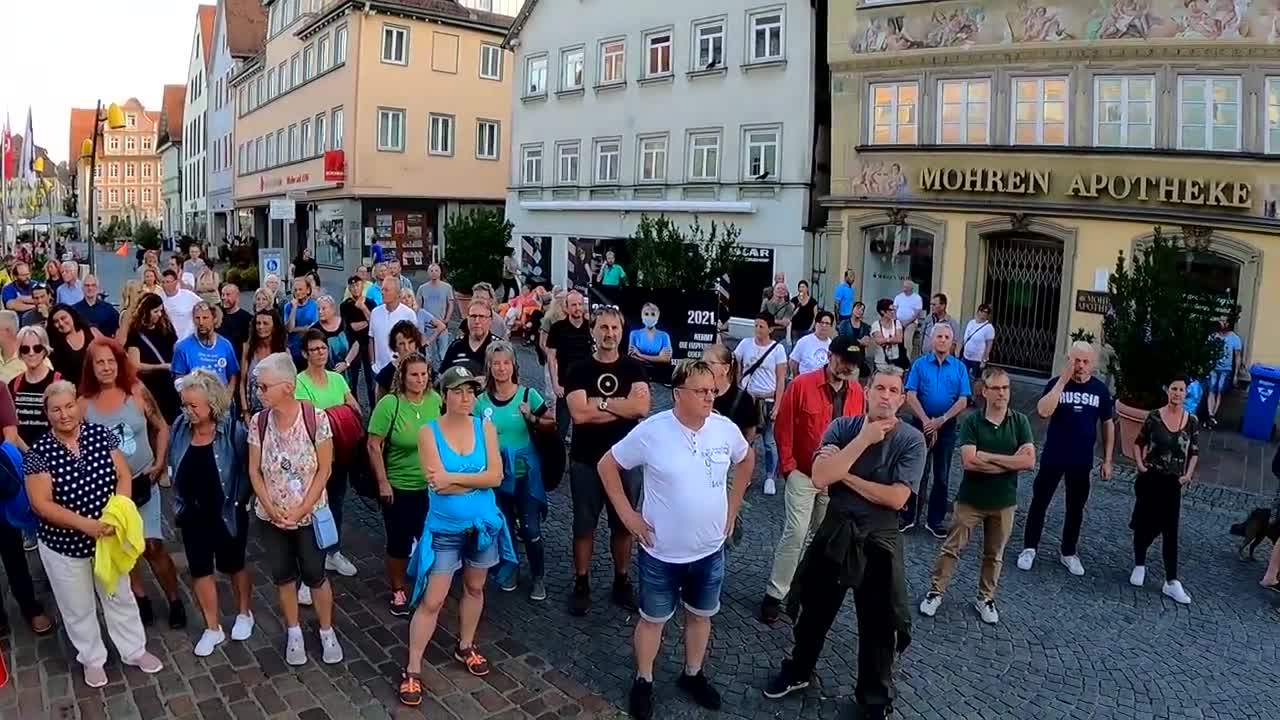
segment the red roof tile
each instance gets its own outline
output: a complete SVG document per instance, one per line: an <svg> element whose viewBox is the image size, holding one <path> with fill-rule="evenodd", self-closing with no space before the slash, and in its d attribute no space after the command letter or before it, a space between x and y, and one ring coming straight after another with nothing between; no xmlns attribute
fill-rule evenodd
<svg viewBox="0 0 1280 720"><path fill-rule="evenodd" d="M71 108L69 131L69 143L68 162L73 163L77 162L80 156L82 141L91 137L94 126L94 109Z"/></svg>
<svg viewBox="0 0 1280 720"><path fill-rule="evenodd" d="M226 25L227 45L233 57L252 57L264 48L267 19L266 11L259 0L224 0L223 4Z"/></svg>
<svg viewBox="0 0 1280 720"><path fill-rule="evenodd" d="M212 60L211 52L216 14L216 5L200 5L198 9L198 21L201 34L203 59L207 70L211 66Z"/></svg>
<svg viewBox="0 0 1280 720"><path fill-rule="evenodd" d="M180 84L164 85L162 105L158 120L159 124L158 133L163 143L164 138L174 141L182 141L186 86Z"/></svg>

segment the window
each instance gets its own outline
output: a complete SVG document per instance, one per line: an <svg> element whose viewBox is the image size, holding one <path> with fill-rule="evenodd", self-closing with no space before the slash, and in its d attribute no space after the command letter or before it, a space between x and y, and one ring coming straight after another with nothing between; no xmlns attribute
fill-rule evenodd
<svg viewBox="0 0 1280 720"><path fill-rule="evenodd" d="M129 113L126 117L126 127L129 129L136 129L138 117L136 113Z"/></svg>
<svg viewBox="0 0 1280 720"><path fill-rule="evenodd" d="M745 179L759 181L780 181L778 168L780 133L780 128L774 128L747 129L744 133L744 156Z"/></svg>
<svg viewBox="0 0 1280 720"><path fill-rule="evenodd" d="M119 190L114 188L109 190L109 200L110 204L115 205L119 204Z"/></svg>
<svg viewBox="0 0 1280 720"><path fill-rule="evenodd" d="M1094 108L1094 142L1096 146L1149 148L1154 146L1154 78L1150 76L1100 76L1095 79Z"/></svg>
<svg viewBox="0 0 1280 720"><path fill-rule="evenodd" d="M120 173L119 163L115 162L111 162L108 167L108 177L114 179L119 178L119 171Z"/></svg>
<svg viewBox="0 0 1280 720"><path fill-rule="evenodd" d="M522 185L540 185L542 181L542 166L543 152L541 144L522 147Z"/></svg>
<svg viewBox="0 0 1280 720"><path fill-rule="evenodd" d="M1237 151L1241 149L1241 131L1239 115L1241 90L1241 79L1237 77L1191 77L1179 77L1178 120L1179 126L1178 148L1183 149L1192 149L1222 151Z"/></svg>
<svg viewBox="0 0 1280 720"><path fill-rule="evenodd" d="M990 81L986 79L961 79L957 80L944 80L939 83L939 130L938 141L943 144L989 144Z"/></svg>
<svg viewBox="0 0 1280 720"><path fill-rule="evenodd" d="M100 188L95 188L95 199L96 203L100 206L104 204L104 199L103 190Z"/></svg>
<svg viewBox="0 0 1280 720"><path fill-rule="evenodd" d="M583 48L561 51L561 65L562 73L560 91L581 89L583 85L585 54Z"/></svg>
<svg viewBox="0 0 1280 720"><path fill-rule="evenodd" d="M294 54L290 61L290 88L300 85L302 81L302 63L300 54Z"/></svg>
<svg viewBox="0 0 1280 720"><path fill-rule="evenodd" d="M142 150L145 152L149 152L153 151L154 143L154 139L151 135L147 135L142 137L141 144Z"/></svg>
<svg viewBox="0 0 1280 720"><path fill-rule="evenodd" d="M431 114L429 118L429 153L436 155L452 155L454 143L454 116Z"/></svg>
<svg viewBox="0 0 1280 720"><path fill-rule="evenodd" d="M326 144L328 140L326 133L326 113L320 113L315 116L315 140L314 153L318 156L323 154L326 149Z"/></svg>
<svg viewBox="0 0 1280 720"><path fill-rule="evenodd" d="M334 65L344 64L347 55L348 33L348 28L345 24L335 29L334 40Z"/></svg>
<svg viewBox="0 0 1280 720"><path fill-rule="evenodd" d="M499 159L500 127L498 121L486 120L477 120L477 129L476 157L480 159L493 160Z"/></svg>
<svg viewBox="0 0 1280 720"><path fill-rule="evenodd" d="M268 133L266 136L266 167L274 167L277 163L275 139L274 133Z"/></svg>
<svg viewBox="0 0 1280 720"><path fill-rule="evenodd" d="M783 40L783 9L756 12L750 15L748 23L749 29L749 62L764 62L782 59L784 51Z"/></svg>
<svg viewBox="0 0 1280 720"><path fill-rule="evenodd" d="M525 96L532 96L544 95L546 93L547 71L548 61L546 55L528 58L526 66Z"/></svg>
<svg viewBox="0 0 1280 720"><path fill-rule="evenodd" d="M291 162L299 159L301 155L298 144L298 125L291 125L288 127L287 142L287 153L284 159L285 162Z"/></svg>
<svg viewBox="0 0 1280 720"><path fill-rule="evenodd" d="M268 102L271 96L267 93L268 87L265 81L265 77L260 74L257 78L257 89L258 101L257 103L259 106Z"/></svg>
<svg viewBox="0 0 1280 720"><path fill-rule="evenodd" d="M404 110L378 109L377 134L377 150L382 151L395 151L400 152L404 151Z"/></svg>
<svg viewBox="0 0 1280 720"><path fill-rule="evenodd" d="M330 143L330 148L336 150L341 150L344 146L343 142L344 136L344 121L343 108L339 107L332 111L331 125L332 129L332 139Z"/></svg>
<svg viewBox="0 0 1280 720"><path fill-rule="evenodd" d="M719 179L720 133L697 133L690 136L690 179L697 181L715 181Z"/></svg>
<svg viewBox="0 0 1280 720"><path fill-rule="evenodd" d="M574 185L578 183L579 173L579 165L580 147L578 142L561 144L557 146L558 166L557 184L564 185Z"/></svg>
<svg viewBox="0 0 1280 720"><path fill-rule="evenodd" d="M1013 145L1066 145L1068 141L1068 82L1066 78L1021 78L1013 80Z"/></svg>
<svg viewBox="0 0 1280 720"><path fill-rule="evenodd" d="M137 198L137 193L136 189L132 188L127 188L125 191L125 199L126 205L132 205L136 204Z"/></svg>
<svg viewBox="0 0 1280 720"><path fill-rule="evenodd" d="M117 135L113 135L108 138L108 152L113 153L118 153L120 150L120 137Z"/></svg>
<svg viewBox="0 0 1280 720"><path fill-rule="evenodd" d="M725 22L722 18L717 20L695 25L694 32L695 46L694 71L715 69L724 65L724 50Z"/></svg>
<svg viewBox="0 0 1280 720"><path fill-rule="evenodd" d="M264 137L258 137L255 142L256 150L256 160L255 167L258 169L262 169L266 167L266 156Z"/></svg>
<svg viewBox="0 0 1280 720"><path fill-rule="evenodd" d="M316 45L316 53L318 60L318 70L322 73L329 69L333 63L332 56L330 53L330 40L328 34L319 38Z"/></svg>
<svg viewBox="0 0 1280 720"><path fill-rule="evenodd" d="M248 159L247 154L247 144L242 144L238 147L237 154L238 171L241 173L251 168L246 167Z"/></svg>
<svg viewBox="0 0 1280 720"><path fill-rule="evenodd" d="M304 80L309 81L315 76L315 47L309 44L303 51L303 64Z"/></svg>
<svg viewBox="0 0 1280 720"><path fill-rule="evenodd" d="M481 47L480 64L480 77L484 79L501 80L502 74L502 51L500 47L482 43Z"/></svg>
<svg viewBox="0 0 1280 720"><path fill-rule="evenodd" d="M148 180L152 179L154 166L150 163L143 163L141 167L141 175L144 180Z"/></svg>
<svg viewBox="0 0 1280 720"><path fill-rule="evenodd" d="M625 82L625 41L620 39L603 42L601 46L601 61L600 84L608 84Z"/></svg>
<svg viewBox="0 0 1280 720"><path fill-rule="evenodd" d="M151 188L142 188L142 200L144 204L151 204L153 201L153 192Z"/></svg>
<svg viewBox="0 0 1280 720"><path fill-rule="evenodd" d="M672 34L669 30L648 35L645 39L647 57L646 64L646 76L659 76L671 73Z"/></svg>
<svg viewBox="0 0 1280 720"><path fill-rule="evenodd" d="M641 159L640 178L641 182L663 182L666 178L667 151L668 143L666 136L644 138L640 139L640 151Z"/></svg>
<svg viewBox="0 0 1280 720"><path fill-rule="evenodd" d="M621 152L621 143L617 140L609 140L605 141L597 141L595 151L595 183L615 183L619 181Z"/></svg>
<svg viewBox="0 0 1280 720"><path fill-rule="evenodd" d="M915 82L871 84L871 117L870 122L871 132L870 143L879 145L884 144L916 144L918 140L918 120L917 116L918 86Z"/></svg>
<svg viewBox="0 0 1280 720"><path fill-rule="evenodd" d="M312 122L309 118L302 121L299 126L300 138L299 142L300 148L300 157L309 157L313 155L313 147L311 131L312 131Z"/></svg>
<svg viewBox="0 0 1280 720"><path fill-rule="evenodd" d="M136 179L137 172L135 163L130 162L125 164L125 176L126 180L132 180Z"/></svg>
<svg viewBox="0 0 1280 720"><path fill-rule="evenodd" d="M289 89L288 82L288 60L282 60L277 67L277 75L279 83L278 94L284 94Z"/></svg>
<svg viewBox="0 0 1280 720"><path fill-rule="evenodd" d="M407 28L388 25L383 25L381 58L383 62L405 65L407 61L407 52L408 32Z"/></svg>
<svg viewBox="0 0 1280 720"><path fill-rule="evenodd" d="M1266 108L1265 121L1264 125L1266 134L1265 143L1265 151L1269 153L1280 153L1280 77L1272 77L1267 79Z"/></svg>
<svg viewBox="0 0 1280 720"><path fill-rule="evenodd" d="M137 150L137 138L133 136L127 136L125 142L126 154L136 154Z"/></svg>
<svg viewBox="0 0 1280 720"><path fill-rule="evenodd" d="M269 99L275 97L278 93L279 89L276 80L275 68L272 68L267 70L267 78L268 94L265 99Z"/></svg>
<svg viewBox="0 0 1280 720"><path fill-rule="evenodd" d="M94 164L94 179L101 179L104 171L103 164Z"/></svg>

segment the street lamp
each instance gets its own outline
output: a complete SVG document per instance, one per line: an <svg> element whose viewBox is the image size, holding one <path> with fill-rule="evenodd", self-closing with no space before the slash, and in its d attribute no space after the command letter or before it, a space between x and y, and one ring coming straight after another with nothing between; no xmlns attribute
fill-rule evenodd
<svg viewBox="0 0 1280 720"><path fill-rule="evenodd" d="M105 123L109 129L117 130L125 127L124 113L117 104L111 103L104 114L100 99L96 106L91 137L83 139L81 150L81 161L88 161L89 167L87 178L88 226L88 261L90 272L96 272L95 261L95 241L94 234L95 224L96 196L94 188L98 139L102 134L102 124Z"/></svg>

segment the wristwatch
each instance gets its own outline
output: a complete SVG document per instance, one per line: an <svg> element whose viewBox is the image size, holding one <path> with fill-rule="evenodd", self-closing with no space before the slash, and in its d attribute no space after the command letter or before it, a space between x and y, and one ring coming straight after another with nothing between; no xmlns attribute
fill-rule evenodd
<svg viewBox="0 0 1280 720"><path fill-rule="evenodd" d="M607 411L608 407L608 398L604 398L599 401L598 408L601 411Z"/></svg>

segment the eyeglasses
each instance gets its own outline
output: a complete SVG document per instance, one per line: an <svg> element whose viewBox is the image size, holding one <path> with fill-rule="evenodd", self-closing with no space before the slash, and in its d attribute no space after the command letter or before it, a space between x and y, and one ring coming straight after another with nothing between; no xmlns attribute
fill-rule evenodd
<svg viewBox="0 0 1280 720"><path fill-rule="evenodd" d="M19 349L20 354L37 354L44 353L46 349L43 344L38 344L33 346L29 345L22 345Z"/></svg>
<svg viewBox="0 0 1280 720"><path fill-rule="evenodd" d="M1009 391L1011 387L1010 385L988 385L984 387L988 390L999 392L1002 391Z"/></svg>
<svg viewBox="0 0 1280 720"><path fill-rule="evenodd" d="M692 393L701 398L712 398L715 394L715 388L693 388L684 386L680 386L675 389Z"/></svg>
<svg viewBox="0 0 1280 720"><path fill-rule="evenodd" d="M307 348L307 352L311 353L315 353L329 350L328 349L327 346L316 346Z"/></svg>
<svg viewBox="0 0 1280 720"><path fill-rule="evenodd" d="M491 315L485 314L469 314L468 317L470 319L487 319L491 318Z"/></svg>
<svg viewBox="0 0 1280 720"><path fill-rule="evenodd" d="M824 320L819 320L818 319L817 324L825 325L829 325L833 324L831 320L827 319L822 319Z"/></svg>
<svg viewBox="0 0 1280 720"><path fill-rule="evenodd" d="M282 382L273 383L269 384L261 382L254 383L256 388L259 393L264 393L276 386L283 384Z"/></svg>

